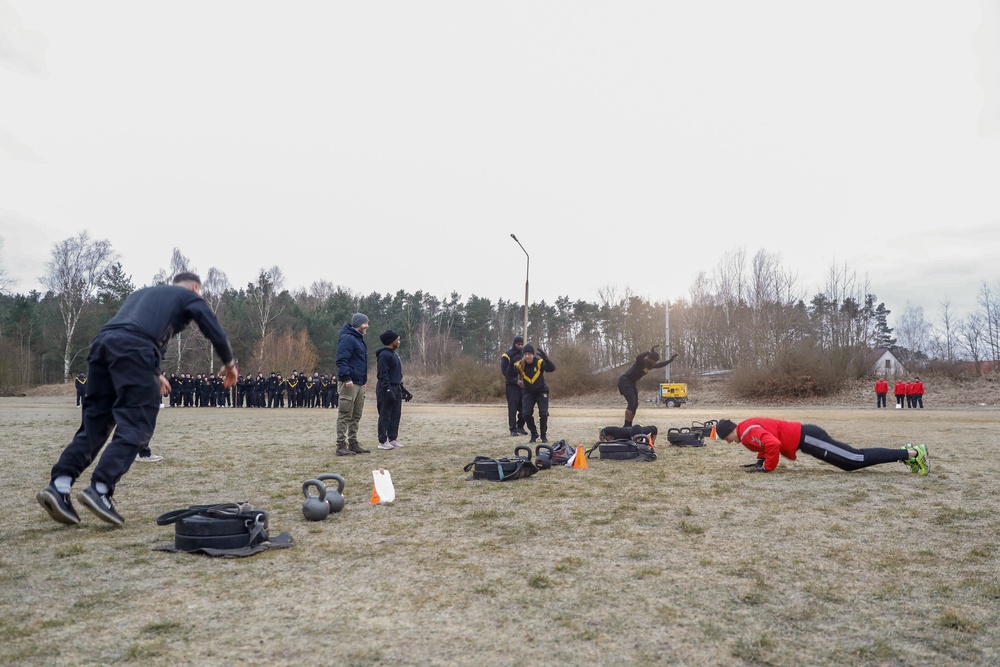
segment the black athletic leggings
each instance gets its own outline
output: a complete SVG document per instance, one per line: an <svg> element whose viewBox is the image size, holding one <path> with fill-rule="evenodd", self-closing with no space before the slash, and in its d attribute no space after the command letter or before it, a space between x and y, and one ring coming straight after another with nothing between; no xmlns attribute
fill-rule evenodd
<svg viewBox="0 0 1000 667"><path fill-rule="evenodd" d="M627 410L633 413L637 412L638 404L638 389L636 383L631 380L628 376L624 375L619 377L618 388L620 393L627 400Z"/></svg>
<svg viewBox="0 0 1000 667"><path fill-rule="evenodd" d="M843 470L851 471L879 464L907 460L909 456L908 451L904 449L874 448L858 449L836 440L831 437L821 428L815 425L803 424L802 429L802 439L799 446L799 450L833 465Z"/></svg>

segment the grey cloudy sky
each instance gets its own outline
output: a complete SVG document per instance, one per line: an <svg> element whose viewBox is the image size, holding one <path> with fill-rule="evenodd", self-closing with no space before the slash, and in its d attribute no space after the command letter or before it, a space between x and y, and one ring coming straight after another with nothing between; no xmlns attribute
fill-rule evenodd
<svg viewBox="0 0 1000 667"><path fill-rule="evenodd" d="M265 267L280 266L292 290L323 279L359 292L423 291L523 300L525 257L509 235L515 232L531 254L531 298L594 300L610 284L656 300L684 297L699 271L712 272L721 254L736 247L777 253L807 299L821 289L830 265L845 264L870 279L873 291L898 315L909 301L933 315L946 298L960 313L973 309L980 284L1000 284L1000 0L936 0L553 2L169 2L0 0L0 235L6 243L0 258L19 292L37 288L53 243L83 231L110 240L135 283L148 284L178 246L202 274L214 265L241 286Z"/></svg>

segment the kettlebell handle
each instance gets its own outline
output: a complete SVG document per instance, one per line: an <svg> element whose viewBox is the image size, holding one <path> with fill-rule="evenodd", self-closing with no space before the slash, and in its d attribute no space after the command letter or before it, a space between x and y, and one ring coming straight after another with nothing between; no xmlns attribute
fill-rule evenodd
<svg viewBox="0 0 1000 667"><path fill-rule="evenodd" d="M304 496L306 499L315 498L321 500L325 499L327 489L324 483L317 479L311 479L304 482L302 487ZM309 487L315 487L318 492L318 496L312 496L309 492Z"/></svg>
<svg viewBox="0 0 1000 667"><path fill-rule="evenodd" d="M329 480L336 480L338 484L337 492L342 495L345 487L345 482L344 478L340 475L335 473L323 473L325 474L317 475L317 479L322 481Z"/></svg>

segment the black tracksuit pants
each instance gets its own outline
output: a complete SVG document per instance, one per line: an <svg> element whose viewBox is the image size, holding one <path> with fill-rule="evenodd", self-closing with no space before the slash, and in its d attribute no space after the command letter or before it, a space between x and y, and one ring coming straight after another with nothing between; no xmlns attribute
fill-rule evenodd
<svg viewBox="0 0 1000 667"><path fill-rule="evenodd" d="M803 424L802 429L802 438L798 450L804 452L846 471L851 471L879 464L907 460L909 455L906 449L874 448L858 449L834 439L818 426Z"/></svg>
<svg viewBox="0 0 1000 667"><path fill-rule="evenodd" d="M377 435L380 444L390 441L395 441L398 437L399 427L401 416L401 401L393 397L390 392L376 389L376 405L378 414ZM400 388L396 387L397 393Z"/></svg>
<svg viewBox="0 0 1000 667"><path fill-rule="evenodd" d="M161 403L159 377L160 354L151 340L124 330L110 330L99 334L92 342L88 357L88 393L82 409L82 423L71 442L64 450L51 472L51 479L66 475L75 481L95 459L114 428L114 433L92 473L92 483L100 482L107 485L111 497L117 482L129 469L140 450L146 450L154 430Z"/></svg>
<svg viewBox="0 0 1000 667"><path fill-rule="evenodd" d="M508 412L508 418L509 428L511 432L523 429L525 423L522 411L522 389L517 384L511 383L506 383L506 396Z"/></svg>

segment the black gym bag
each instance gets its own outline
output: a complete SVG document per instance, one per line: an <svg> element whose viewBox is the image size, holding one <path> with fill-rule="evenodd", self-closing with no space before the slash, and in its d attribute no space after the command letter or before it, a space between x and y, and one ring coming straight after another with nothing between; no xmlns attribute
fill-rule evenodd
<svg viewBox="0 0 1000 667"><path fill-rule="evenodd" d="M649 436L639 434L630 439L619 439L606 442L597 442L587 453L588 457L596 449L599 453L599 459L620 460L631 460L652 461L656 459L657 455L648 437Z"/></svg>
<svg viewBox="0 0 1000 667"><path fill-rule="evenodd" d="M252 555L271 547L290 547L296 544L289 533L282 533L273 539L268 536L268 517L266 511L253 509L248 503L225 503L212 505L197 505L163 514L156 519L158 525L175 524L175 541L173 546L156 547L157 550L191 552L200 552L212 556L242 557Z"/></svg>
<svg viewBox="0 0 1000 667"><path fill-rule="evenodd" d="M484 456L478 456L463 468L465 472L472 471L472 480L484 479L491 481L509 481L526 478L538 472L538 468L532 461L532 452L530 448L525 446L517 446L514 451L514 458L502 458L498 459ZM527 453L523 456L519 455L520 450Z"/></svg>
<svg viewBox="0 0 1000 667"><path fill-rule="evenodd" d="M681 428L669 428L667 434L667 440L672 445L682 447L700 447L705 446L702 433L704 432L702 428L695 430L685 427Z"/></svg>

